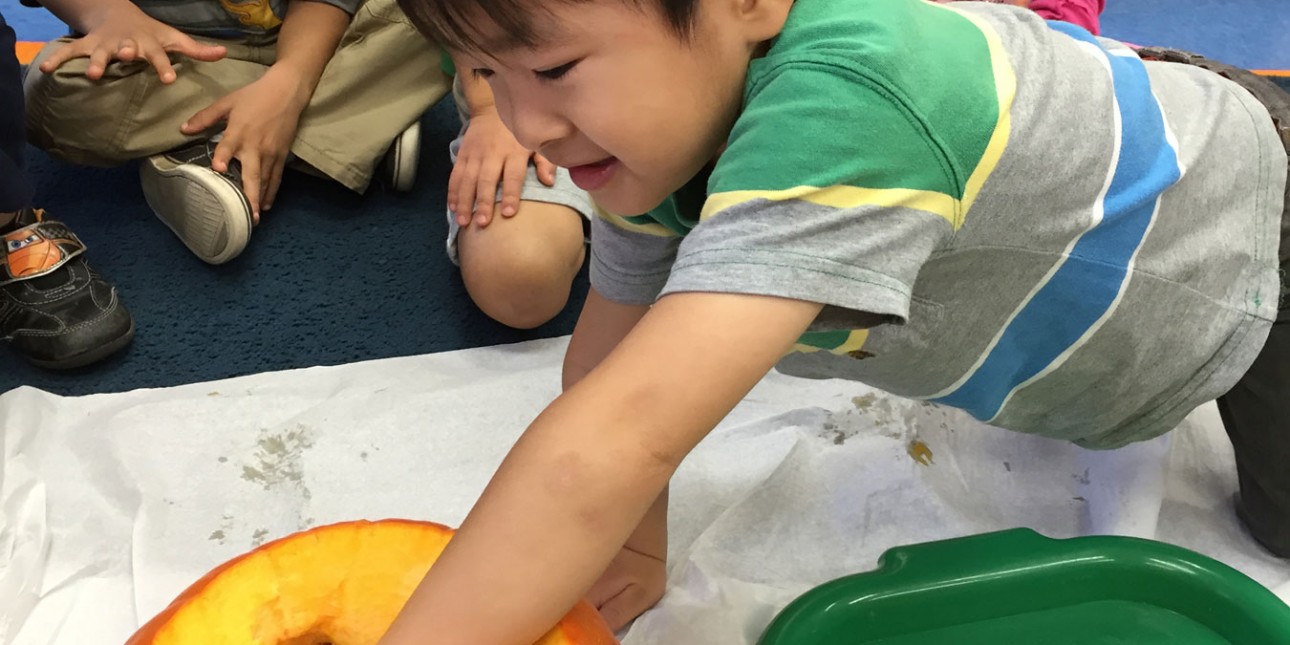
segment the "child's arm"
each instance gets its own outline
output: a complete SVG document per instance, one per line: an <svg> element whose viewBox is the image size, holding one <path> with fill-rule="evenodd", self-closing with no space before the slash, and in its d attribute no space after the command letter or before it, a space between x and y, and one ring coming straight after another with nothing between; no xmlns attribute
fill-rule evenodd
<svg viewBox="0 0 1290 645"><path fill-rule="evenodd" d="M667 489L659 496L600 578L587 594L588 600L596 607L613 630L617 631L657 602L663 595L666 585L667 529ZM563 390L568 391L602 361L619 343L649 310L649 306L620 304L607 300L593 286L589 292L565 356L563 367Z"/></svg>
<svg viewBox="0 0 1290 645"><path fill-rule="evenodd" d="M289 150L294 140L300 115L308 104L323 72L336 49L350 21L350 14L333 5L307 0L291 0L278 35L276 61L261 78L225 96L193 116L180 127L185 134L197 134L227 120L223 137L213 153L212 166L217 171L225 171L230 160L236 157L242 164L243 188L257 222L262 208L271 208L279 186Z"/></svg>
<svg viewBox="0 0 1290 645"><path fill-rule="evenodd" d="M598 367L554 402L533 423L507 457L460 530L383 639L383 645L477 643L527 645L541 636L591 587L655 503L679 463L791 347L821 309L819 304L770 297L703 293L679 293L662 298Z"/></svg>
<svg viewBox="0 0 1290 645"><path fill-rule="evenodd" d="M478 226L485 227L490 223L495 210L497 187L500 181L502 188L501 215L511 217L517 212L529 160L533 159L539 180L551 187L555 180L555 166L541 155L524 148L502 122L489 84L469 70L459 70L458 74L470 119L448 183L448 203L460 226L468 226L473 216Z"/></svg>
<svg viewBox="0 0 1290 645"><path fill-rule="evenodd" d="M662 597L666 589L668 489L666 487L585 597L595 606L611 629L616 632L656 604Z"/></svg>
<svg viewBox="0 0 1290 645"><path fill-rule="evenodd" d="M605 359L632 330L650 309L649 305L632 305L616 303L604 297L596 288L590 288L571 338L562 366L562 390L567 391L579 382Z"/></svg>
<svg viewBox="0 0 1290 645"><path fill-rule="evenodd" d="M222 60L226 53L225 47L202 44L176 29L153 19L128 0L42 0L40 4L73 29L86 35L62 46L41 63L40 70L49 75L69 60L76 58L91 58L85 73L92 81L101 78L111 60L129 61L146 60L154 67L162 83L169 84L175 80L176 74L167 55L173 53L204 61Z"/></svg>

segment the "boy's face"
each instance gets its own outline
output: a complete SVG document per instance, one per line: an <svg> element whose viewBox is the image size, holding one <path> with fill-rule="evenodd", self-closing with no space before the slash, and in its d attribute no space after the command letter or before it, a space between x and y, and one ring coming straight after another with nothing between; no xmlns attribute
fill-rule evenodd
<svg viewBox="0 0 1290 645"><path fill-rule="evenodd" d="M700 171L724 144L740 108L747 65L757 48L781 29L790 0L700 0L691 37L679 37L653 7L639 7L621 0L594 0L582 4L547 3L539 17L542 43L531 48L486 45L488 53L452 52L459 73L476 73L489 80L500 116L522 145L569 169L575 182L590 193L601 207L624 216L646 213ZM485 19L480 31L488 39L501 31ZM771 5L778 2L784 9L776 12Z"/></svg>

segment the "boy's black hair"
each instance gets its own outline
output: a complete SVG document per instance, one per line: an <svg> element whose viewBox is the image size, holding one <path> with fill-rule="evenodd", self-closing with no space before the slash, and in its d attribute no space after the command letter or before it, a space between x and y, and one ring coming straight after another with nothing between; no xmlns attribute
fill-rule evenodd
<svg viewBox="0 0 1290 645"><path fill-rule="evenodd" d="M549 17L551 5L556 2L567 4L580 4L593 0L397 0L400 7L419 31L431 41L441 46L456 50L490 53L479 28L471 24L473 16L486 16L498 26L509 44L531 47L541 44L543 19ZM642 10L659 12L679 38L688 38L700 0L614 0L631 4Z"/></svg>

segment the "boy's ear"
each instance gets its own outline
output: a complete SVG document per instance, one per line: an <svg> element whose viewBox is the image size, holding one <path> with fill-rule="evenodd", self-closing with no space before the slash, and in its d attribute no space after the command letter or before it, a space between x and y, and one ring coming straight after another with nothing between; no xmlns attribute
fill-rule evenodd
<svg viewBox="0 0 1290 645"><path fill-rule="evenodd" d="M752 43L760 43L774 38L780 34L786 21L793 4L793 0L726 0L734 5L740 19L744 25L748 40Z"/></svg>

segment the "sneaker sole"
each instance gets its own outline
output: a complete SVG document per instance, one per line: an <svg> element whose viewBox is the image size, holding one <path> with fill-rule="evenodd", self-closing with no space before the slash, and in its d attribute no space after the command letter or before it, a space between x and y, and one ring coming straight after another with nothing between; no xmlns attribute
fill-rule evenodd
<svg viewBox="0 0 1290 645"><path fill-rule="evenodd" d="M135 325L132 319L130 326L122 336L77 355L56 361L47 361L28 357L24 357L29 363L43 369L62 371L71 370L87 366L98 362L114 354L123 349L131 343L135 334Z"/></svg>
<svg viewBox="0 0 1290 645"><path fill-rule="evenodd" d="M248 244L252 227L251 207L240 189L231 179L211 170L186 164L177 164L162 157L144 159L140 167L140 177L146 201L161 221L200 259L212 265L222 264L236 258ZM227 228L227 243L222 248L217 246L221 225Z"/></svg>
<svg viewBox="0 0 1290 645"><path fill-rule="evenodd" d="M420 146L420 125L418 121L404 131L395 142L391 163L391 173L393 189L399 192L408 192L413 188L417 174L417 169Z"/></svg>

